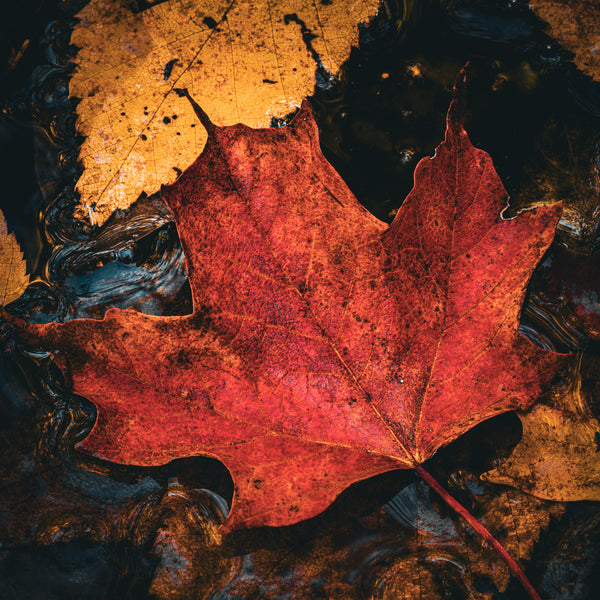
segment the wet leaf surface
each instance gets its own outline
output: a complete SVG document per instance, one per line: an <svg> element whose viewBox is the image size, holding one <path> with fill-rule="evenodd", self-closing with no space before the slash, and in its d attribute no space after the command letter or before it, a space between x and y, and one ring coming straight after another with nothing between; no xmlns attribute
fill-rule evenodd
<svg viewBox="0 0 600 600"><path fill-rule="evenodd" d="M519 414L523 427L522 439L506 462L483 476L487 481L514 486L539 498L559 501L600 500L600 461L599 457L600 425L594 416L582 390L580 356L571 367L574 372L569 379L569 388L564 384L555 388L549 398L539 402L528 412Z"/></svg>
<svg viewBox="0 0 600 600"><path fill-rule="evenodd" d="M224 462L235 482L234 504L224 529L294 523L321 513L349 484L395 468L413 468L482 420L518 407L529 408L560 366L563 357L537 349L518 332L518 317L529 277L554 236L561 206L535 209L508 221L501 218L507 196L487 154L473 147L461 123L465 73L461 72L447 119L446 136L432 159L423 159L416 168L414 188L389 227L366 212L320 152L316 124L307 103L287 127L252 130L244 126L216 127L190 97L208 134L207 146L193 165L161 193L174 214L187 261L194 309L190 316L162 318L111 309L102 320L74 320L63 324L17 325L29 342L64 352L75 392L93 401L100 410L94 428L80 446L98 456L119 463L152 466L193 454L207 454Z"/></svg>
<svg viewBox="0 0 600 600"><path fill-rule="evenodd" d="M0 306L3 306L17 299L25 290L29 282L29 278L26 271L26 266L23 255L14 235L8 233L7 226L2 213L0 210Z"/></svg>
<svg viewBox="0 0 600 600"><path fill-rule="evenodd" d="M368 22L377 12L379 4L376 0L360 2L320 2L289 0L285 2L234 0L190 0L155 3L141 10L133 3L120 0L93 0L80 13L70 41L80 49L75 58L77 68L70 82L70 95L81 99L77 107L79 133L85 137L79 155L84 169L77 185L82 204L77 213L94 224L103 223L116 208L125 209L144 192L149 193L172 181L193 162L206 141L205 133L194 121L193 111L186 105L174 107L171 93L175 87L187 87L220 126L241 122L252 127L264 127L291 114L313 90L317 78L333 82L358 39L358 24Z"/></svg>

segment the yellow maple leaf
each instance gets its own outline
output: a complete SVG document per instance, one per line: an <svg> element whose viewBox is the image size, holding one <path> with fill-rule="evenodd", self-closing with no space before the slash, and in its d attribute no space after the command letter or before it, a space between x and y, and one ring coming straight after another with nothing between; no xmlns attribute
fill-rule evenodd
<svg viewBox="0 0 600 600"><path fill-rule="evenodd" d="M482 479L495 483L509 485L542 499L558 501L600 500L600 465L598 443L600 424L588 407L582 392L582 378L578 361L572 368L571 388L565 391L560 387L555 387L550 398L537 403L530 411L517 413L523 425L523 436L508 459L496 468L482 475Z"/></svg>
<svg viewBox="0 0 600 600"><path fill-rule="evenodd" d="M0 210L0 306L3 306L18 298L25 290L29 282L29 278L26 272L26 265L20 248L14 235L8 233L6 223L2 213Z"/></svg>
<svg viewBox="0 0 600 600"><path fill-rule="evenodd" d="M380 0L345 0L331 4L300 0L170 0L135 13L127 0L93 0L78 14L79 22L72 34L72 43L80 49L75 58L77 68L71 80L70 95L81 99L77 107L79 133L86 137L79 156L85 169L76 186L82 198L78 216L101 225L116 208L126 209L143 192L151 193L173 180L194 161L204 146L206 135L186 101L170 93L176 88L187 88L218 125L229 125L239 122L252 127L264 127L294 110L314 89L317 71L323 76L335 76L358 40L358 24L377 14Z"/></svg>

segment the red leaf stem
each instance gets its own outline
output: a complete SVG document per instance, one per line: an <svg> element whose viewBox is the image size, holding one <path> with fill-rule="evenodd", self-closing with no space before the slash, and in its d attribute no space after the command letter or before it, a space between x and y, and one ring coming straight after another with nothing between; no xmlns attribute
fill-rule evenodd
<svg viewBox="0 0 600 600"><path fill-rule="evenodd" d="M528 593L532 600L542 600L515 560L511 557L507 551L485 527L464 507L444 489L432 475L419 464L413 468L419 476L433 489L434 489L445 502L459 514L495 549L513 573L520 581Z"/></svg>

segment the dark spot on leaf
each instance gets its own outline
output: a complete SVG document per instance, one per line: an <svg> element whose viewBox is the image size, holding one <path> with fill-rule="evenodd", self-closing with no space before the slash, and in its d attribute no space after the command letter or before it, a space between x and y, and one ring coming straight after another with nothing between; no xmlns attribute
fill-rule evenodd
<svg viewBox="0 0 600 600"><path fill-rule="evenodd" d="M174 66L178 61L178 59L173 59L171 60L165 64L164 69L164 80L167 81L170 77Z"/></svg>
<svg viewBox="0 0 600 600"><path fill-rule="evenodd" d="M263 484L263 480L259 479L255 479L253 482L255 489L260 489L261 485Z"/></svg>
<svg viewBox="0 0 600 600"><path fill-rule="evenodd" d="M183 348L178 351L176 356L176 360L180 365L185 366L191 366L192 364L189 354L185 348Z"/></svg>
<svg viewBox="0 0 600 600"><path fill-rule="evenodd" d="M213 18L209 16L208 16L203 19L204 24L208 27L212 29L214 29L217 25L217 21Z"/></svg>
<svg viewBox="0 0 600 600"><path fill-rule="evenodd" d="M122 115L120 116L124 116L127 114L124 112L119 113Z"/></svg>
<svg viewBox="0 0 600 600"><path fill-rule="evenodd" d="M263 83L271 84L275 84L277 83L276 81L265 78L261 81L263 81Z"/></svg>
<svg viewBox="0 0 600 600"><path fill-rule="evenodd" d="M167 116L166 115L163 119L163 123L165 124L169 124L171 121L171 119Z"/></svg>
<svg viewBox="0 0 600 600"><path fill-rule="evenodd" d="M211 316L211 308L205 305L201 305L198 309L191 317L191 321L195 323L195 325L202 329L211 325L212 321Z"/></svg>
<svg viewBox="0 0 600 600"><path fill-rule="evenodd" d="M141 137L142 140L145 141L148 139L146 135L144 134L142 134Z"/></svg>

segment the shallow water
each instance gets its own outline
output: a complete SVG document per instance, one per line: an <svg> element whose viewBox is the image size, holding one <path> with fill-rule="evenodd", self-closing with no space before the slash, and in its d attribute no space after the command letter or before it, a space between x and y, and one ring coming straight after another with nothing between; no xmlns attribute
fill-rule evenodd
<svg viewBox="0 0 600 600"><path fill-rule="evenodd" d="M233 489L230 475L218 461L202 458L183 459L155 469L113 465L76 452L71 446L86 435L95 419L95 408L86 400L72 395L49 355L16 345L8 325L0 328L6 350L0 357L0 428L2 488L0 503L0 598L186 598L234 599L333 598L413 599L520 598L524 594L498 559L412 472L394 472L353 485L322 515L294 526L239 532L217 543L216 530L228 511ZM389 221L411 188L415 164L443 139L444 119L455 74L467 60L471 65L466 126L474 143L490 152L511 197L511 210L562 199L566 208L557 239L532 281L522 320L522 331L544 348L585 352L581 374L586 400L596 417L600 410L598 375L594 367L600 330L597 307L600 201L597 168L600 157L600 87L578 74L522 2L455 2L442 5L396 0L364 31L340 81L316 89L312 98L325 154L364 205L381 219ZM12 152L0 205L21 244L36 282L9 310L37 322L101 315L115 305L158 315L188 314L192 308L184 261L172 216L158 195L146 196L96 230L72 217L78 168L73 102L67 98L72 18L79 2L37 13L38 30L45 31L21 66L6 76L1 125L3 149ZM516 555L523 557L527 574L543 596L579 600L594 598L599 582L600 511L597 503L556 503L538 500L512 489L480 482L477 476L507 455L520 438L520 423L515 415L504 415L479 426L434 456L427 468Z"/></svg>

